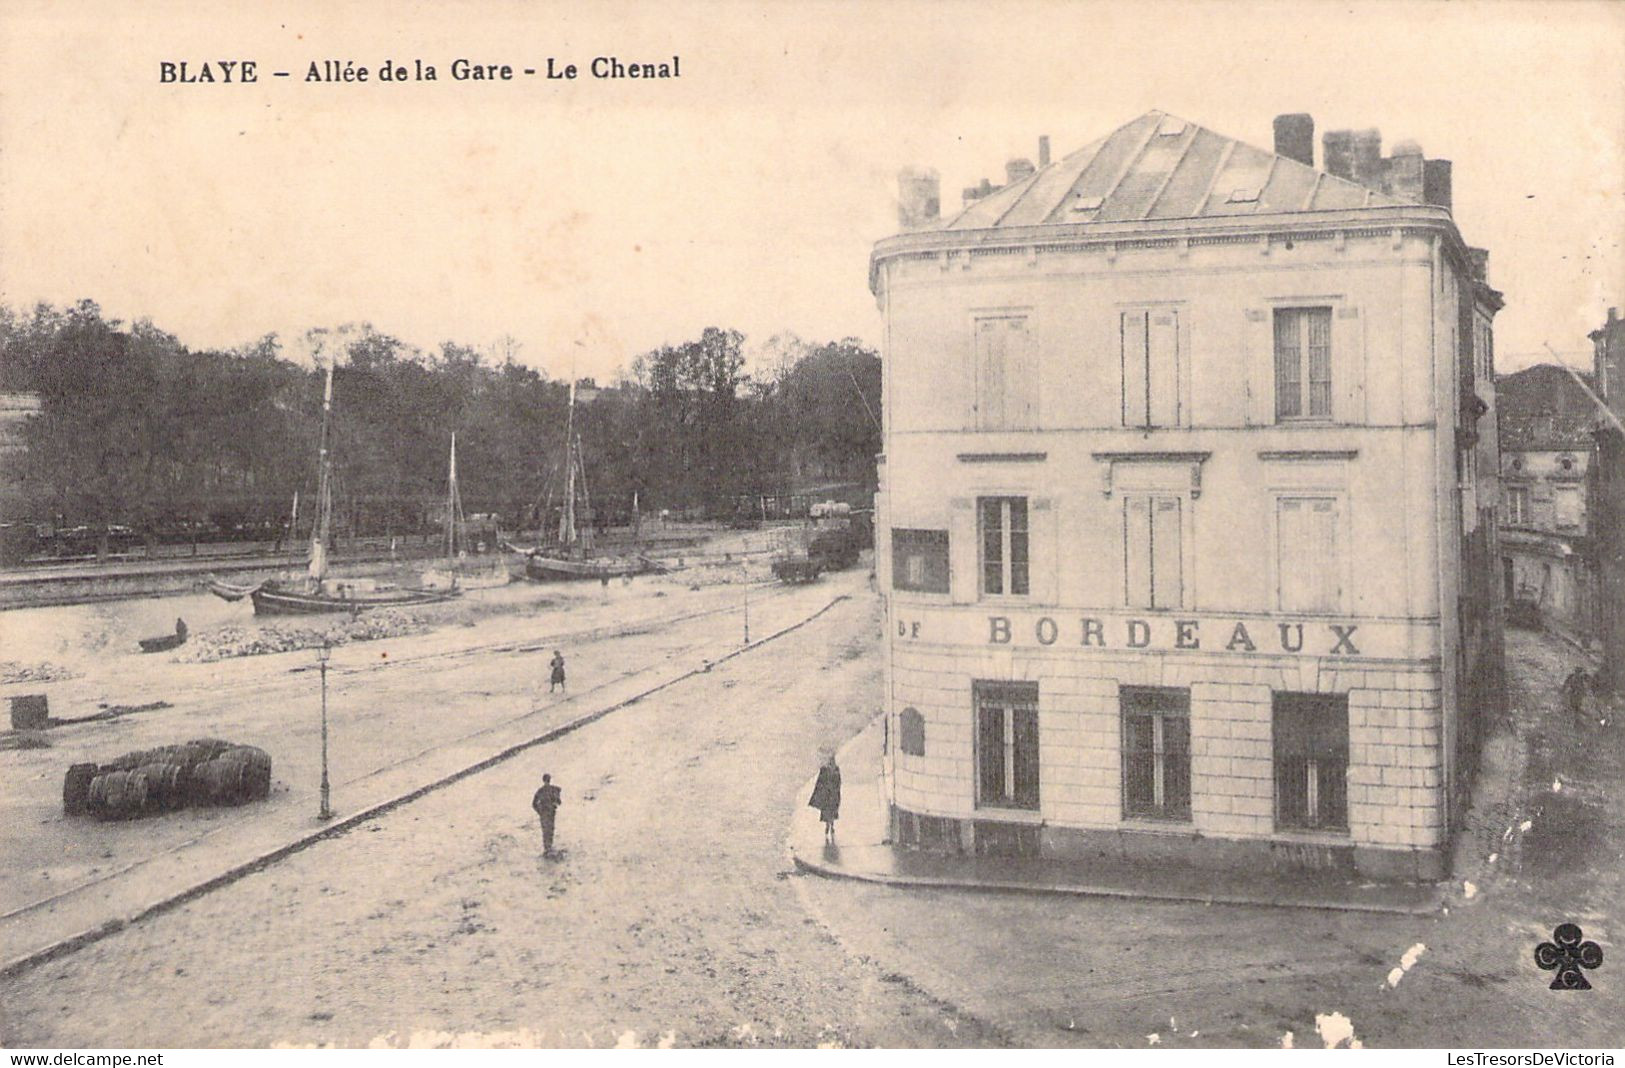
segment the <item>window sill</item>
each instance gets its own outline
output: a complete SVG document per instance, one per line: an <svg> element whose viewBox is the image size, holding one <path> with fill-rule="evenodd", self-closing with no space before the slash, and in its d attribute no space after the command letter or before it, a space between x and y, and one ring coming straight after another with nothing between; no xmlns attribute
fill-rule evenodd
<svg viewBox="0 0 1625 1068"><path fill-rule="evenodd" d="M1015 822L1038 825L1045 821L1040 809L1009 806L979 802L975 809L975 818L998 818L1006 822Z"/></svg>
<svg viewBox="0 0 1625 1068"><path fill-rule="evenodd" d="M1351 840L1350 832L1346 829L1341 830L1294 828L1286 828L1276 827L1272 837L1276 841L1310 845L1322 844L1327 845L1337 845L1348 844Z"/></svg>
<svg viewBox="0 0 1625 1068"><path fill-rule="evenodd" d="M1173 837L1195 837L1199 835L1189 817L1165 819L1140 815L1122 817L1118 825L1121 830L1163 835Z"/></svg>

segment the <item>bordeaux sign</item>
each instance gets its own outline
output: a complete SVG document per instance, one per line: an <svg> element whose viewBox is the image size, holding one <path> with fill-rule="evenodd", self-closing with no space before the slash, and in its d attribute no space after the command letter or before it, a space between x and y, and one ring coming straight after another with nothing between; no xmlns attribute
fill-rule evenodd
<svg viewBox="0 0 1625 1068"><path fill-rule="evenodd" d="M1114 616L1080 616L1076 617L983 615L982 641L987 645L1054 646L1092 647L1101 649L1214 651L1227 653L1298 654L1325 656L1362 656L1361 625L1345 622L1256 619L1233 619ZM935 629L918 619L899 619L896 624L897 637L912 640L944 640L945 635L930 633ZM964 636L964 624L950 628Z"/></svg>

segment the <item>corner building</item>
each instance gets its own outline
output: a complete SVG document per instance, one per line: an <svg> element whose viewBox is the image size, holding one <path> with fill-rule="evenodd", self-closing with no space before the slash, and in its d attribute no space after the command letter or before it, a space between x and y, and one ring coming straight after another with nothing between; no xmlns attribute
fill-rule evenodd
<svg viewBox="0 0 1625 1068"><path fill-rule="evenodd" d="M1501 675L1491 321L1501 299L1484 281L1486 254L1464 244L1450 213L1449 166L1405 142L1384 159L1376 130L1326 134L1326 172L1315 169L1309 116L1278 118L1272 153L1155 110L1062 160L1011 161L1008 186L966 188L964 211L945 219L932 172L905 171L900 216L907 231L875 245L869 280L884 317L885 444L877 503L877 566L887 601L887 778L894 843L910 848L988 854L1174 859L1199 865L1346 868L1379 878L1439 878Z"/></svg>

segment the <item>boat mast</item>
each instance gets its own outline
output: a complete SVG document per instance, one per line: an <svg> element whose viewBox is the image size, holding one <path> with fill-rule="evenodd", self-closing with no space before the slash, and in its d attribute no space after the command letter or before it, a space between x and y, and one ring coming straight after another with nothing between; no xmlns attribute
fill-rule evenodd
<svg viewBox="0 0 1625 1068"><path fill-rule="evenodd" d="M319 454L319 488L317 521L313 528L310 567L310 576L319 588L326 576L327 566L326 552L328 543L331 514L331 480L329 451L329 429L334 377L334 362L330 361L326 371Z"/></svg>
<svg viewBox="0 0 1625 1068"><path fill-rule="evenodd" d="M570 387L567 420L566 449L566 483L560 529L560 542L566 546L574 546L577 540L575 513L575 481L577 460L573 420L576 392L576 384L572 376Z"/></svg>
<svg viewBox="0 0 1625 1068"><path fill-rule="evenodd" d="M456 435L454 430L451 436L448 487L448 497L445 526L446 532L446 550L448 567L453 566L455 562L455 549L456 525L460 517L460 503L456 467Z"/></svg>

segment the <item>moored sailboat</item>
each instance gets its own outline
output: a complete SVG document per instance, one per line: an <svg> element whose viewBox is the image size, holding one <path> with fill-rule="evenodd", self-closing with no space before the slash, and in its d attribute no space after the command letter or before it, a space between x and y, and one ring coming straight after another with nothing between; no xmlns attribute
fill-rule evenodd
<svg viewBox="0 0 1625 1068"><path fill-rule="evenodd" d="M421 588L405 588L363 579L331 580L327 574L332 506L331 467L329 440L334 370L330 361L326 372L320 442L317 517L313 526L309 564L306 577L300 580L270 579L250 591L256 615L295 615L361 611L374 608L416 606L449 600L457 594L456 588L437 590Z"/></svg>
<svg viewBox="0 0 1625 1068"><path fill-rule="evenodd" d="M572 381L567 420L565 471L565 488L556 542L527 550L507 546L512 550L526 554L525 575L531 581L555 581L610 578L660 571L660 566L642 555L618 556L599 556L593 552L591 528L581 529L577 523L577 497L591 517L591 503L587 490L581 443L573 424L577 386Z"/></svg>

